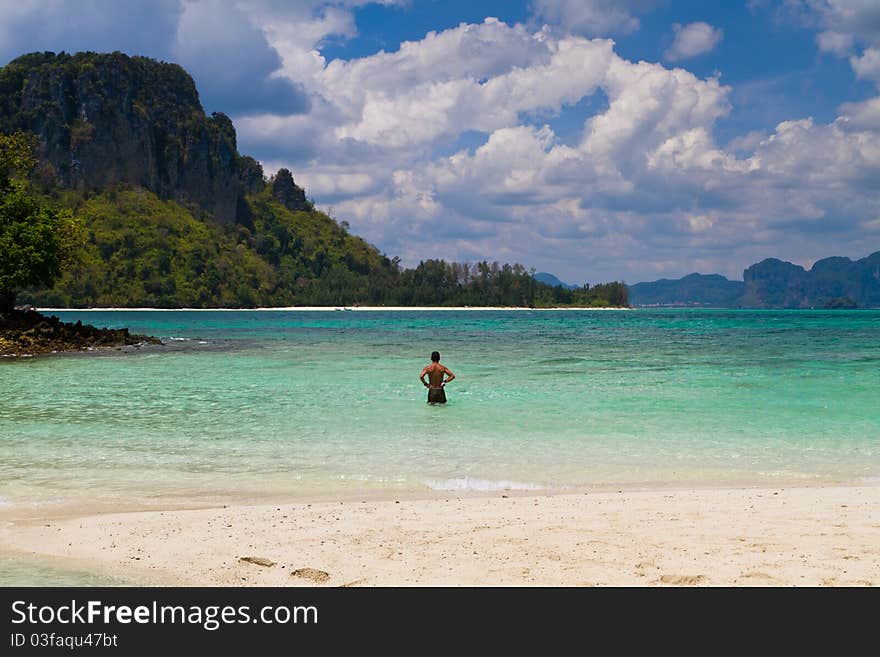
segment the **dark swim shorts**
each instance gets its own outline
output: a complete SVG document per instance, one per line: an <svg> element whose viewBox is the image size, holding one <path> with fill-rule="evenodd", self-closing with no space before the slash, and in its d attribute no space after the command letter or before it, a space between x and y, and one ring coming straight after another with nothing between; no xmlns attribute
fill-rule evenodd
<svg viewBox="0 0 880 657"><path fill-rule="evenodd" d="M447 401L444 388L430 388L428 391L428 397L427 399L428 403L446 403Z"/></svg>

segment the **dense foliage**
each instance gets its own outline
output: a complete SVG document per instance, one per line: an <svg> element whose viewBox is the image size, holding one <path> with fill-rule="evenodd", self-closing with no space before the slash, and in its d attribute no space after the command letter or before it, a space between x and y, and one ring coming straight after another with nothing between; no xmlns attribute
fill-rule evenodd
<svg viewBox="0 0 880 657"><path fill-rule="evenodd" d="M624 283L613 283L570 289L560 285L554 287L535 280L533 271L527 271L520 263L515 265L481 262L473 264L428 260L421 263L413 269L404 270L401 274L395 299L400 305L507 306L523 306L538 307L567 306L590 307L627 305L627 291Z"/></svg>
<svg viewBox="0 0 880 657"><path fill-rule="evenodd" d="M14 306L18 290L27 286L38 285L51 286L61 272L62 265L74 246L76 224L70 212L57 209L40 201L32 191L24 176L32 169L35 163L32 153L34 140L20 132L9 136L0 134L0 311L8 311Z"/></svg>
<svg viewBox="0 0 880 657"><path fill-rule="evenodd" d="M86 240L53 289L31 289L20 299L41 306L86 307L241 307L307 305L509 305L524 306L579 305L626 305L625 285L612 284L574 290L540 284L523 266L483 262L471 265L434 260L423 262L413 269L404 269L321 211L290 211L274 199L269 185L263 192L248 197L252 226L226 226L203 220L176 202L162 200L144 189L114 188L95 195L56 190L55 200L74 210L85 226Z"/></svg>

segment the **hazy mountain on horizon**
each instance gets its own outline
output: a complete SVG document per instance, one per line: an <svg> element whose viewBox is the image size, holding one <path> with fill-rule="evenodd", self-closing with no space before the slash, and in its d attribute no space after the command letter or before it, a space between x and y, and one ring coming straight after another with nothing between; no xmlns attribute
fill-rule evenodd
<svg viewBox="0 0 880 657"><path fill-rule="evenodd" d="M547 272L539 272L533 275L534 279L540 282L554 287L559 286L569 289L576 289L582 286L580 286L566 283L560 280L559 278L552 274Z"/></svg>
<svg viewBox="0 0 880 657"><path fill-rule="evenodd" d="M880 250L864 258L854 261L846 257L833 256L817 261L809 271L801 266L774 258L768 258L747 268L744 272L742 281L732 281L719 274L690 274L677 280L663 279L651 282L642 282L629 286L630 302L632 306L686 306L764 308L842 308L849 307L880 308Z"/></svg>
<svg viewBox="0 0 880 657"><path fill-rule="evenodd" d="M631 306L689 306L736 307L745 290L745 284L741 281L732 281L719 274L705 274L693 273L678 279L662 279L651 282L642 282L629 286Z"/></svg>

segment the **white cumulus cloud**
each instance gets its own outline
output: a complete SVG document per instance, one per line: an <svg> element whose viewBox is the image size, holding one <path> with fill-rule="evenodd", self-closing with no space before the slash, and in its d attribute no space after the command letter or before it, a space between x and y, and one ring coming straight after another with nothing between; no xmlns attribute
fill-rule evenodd
<svg viewBox="0 0 880 657"><path fill-rule="evenodd" d="M649 0L532 0L531 9L537 19L558 27L567 32L589 36L604 36L614 34L629 34L639 29L640 22L636 14L649 8L656 3Z"/></svg>
<svg viewBox="0 0 880 657"><path fill-rule="evenodd" d="M853 56L850 60L853 69L858 77L871 80L880 85L880 49L876 48L868 48L859 56Z"/></svg>
<svg viewBox="0 0 880 657"><path fill-rule="evenodd" d="M845 56L852 51L854 44L854 38L852 34L829 31L824 31L817 35L817 40L820 50L833 53L841 57Z"/></svg>
<svg viewBox="0 0 880 657"><path fill-rule="evenodd" d="M668 61L675 62L701 55L713 50L723 37L723 31L705 22L696 22L685 25L674 24L673 28L675 35L672 45L665 51L664 56Z"/></svg>
<svg viewBox="0 0 880 657"><path fill-rule="evenodd" d="M788 0L788 5L801 15L808 24L818 25L821 30L816 38L820 50L832 53L840 57L848 56L854 71L858 77L872 80L880 85L880 3L875 0Z"/></svg>
<svg viewBox="0 0 880 657"><path fill-rule="evenodd" d="M328 203L370 240L411 263L426 257L515 259L578 280L623 277L631 281L657 274L682 274L700 266L736 276L744 265L778 252L783 240L789 257L816 258L835 250L852 253L863 251L858 232L880 212L876 195L866 191L876 182L880 155L874 105L844 106L839 119L827 125L799 119L731 140L726 147L715 142L714 125L730 111L730 89L715 78L701 79L683 69L626 60L614 52L613 43L488 20L479 24L464 24L402 45L397 51L295 69L284 56L284 72L312 92L314 111L303 117L253 117L237 121L244 144L282 144L306 184L313 182L318 201ZM583 100L602 97L585 119L580 134L563 140L546 121ZM432 242L432 255L423 251L426 237Z"/></svg>

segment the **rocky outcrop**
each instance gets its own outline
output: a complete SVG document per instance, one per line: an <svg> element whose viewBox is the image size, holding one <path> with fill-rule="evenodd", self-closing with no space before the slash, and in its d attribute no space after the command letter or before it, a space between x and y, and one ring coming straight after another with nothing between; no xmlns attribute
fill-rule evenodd
<svg viewBox="0 0 880 657"><path fill-rule="evenodd" d="M127 328L117 329L99 328L79 322L73 323L63 323L55 316L48 317L32 310L16 310L0 313L0 356L19 357L47 353L113 348L146 344L162 344L159 339L148 336L131 334Z"/></svg>
<svg viewBox="0 0 880 657"><path fill-rule="evenodd" d="M307 201L304 190L295 184L291 173L286 167L278 170L272 181L272 193L274 198L288 209L294 211L303 211L312 209L311 204Z"/></svg>
<svg viewBox="0 0 880 657"><path fill-rule="evenodd" d="M745 291L742 302L745 307L784 307L809 307L807 284L808 273L801 266L774 258L769 258L747 268L744 272Z"/></svg>
<svg viewBox="0 0 880 657"><path fill-rule="evenodd" d="M265 185L264 172L261 164L256 160L249 156L241 156L239 160L239 180L243 186L244 192L248 194L253 194L262 190Z"/></svg>
<svg viewBox="0 0 880 657"><path fill-rule="evenodd" d="M262 168L254 159L238 155L234 128L230 119L220 112L205 116L193 79L178 65L122 54L79 53L75 55L47 53L25 54L0 69L0 131L7 133L23 129L39 135L43 178L48 183L83 189L103 189L121 183L147 188L163 199L170 199L205 210L219 223L236 221L242 195L261 190L264 184Z"/></svg>

